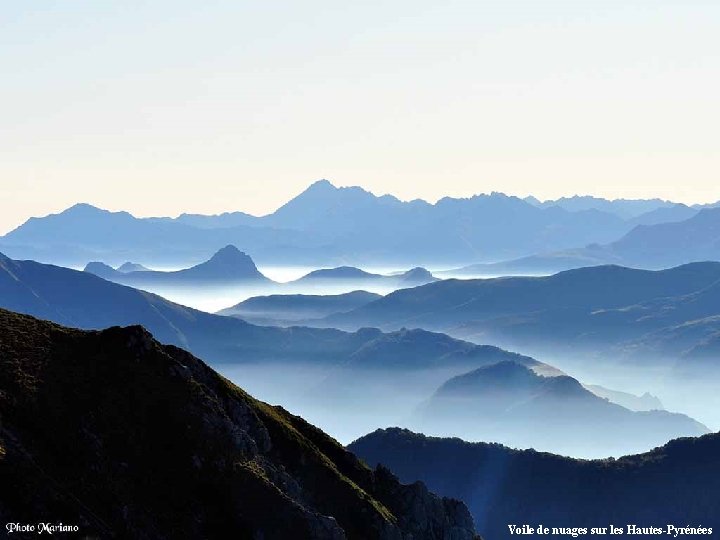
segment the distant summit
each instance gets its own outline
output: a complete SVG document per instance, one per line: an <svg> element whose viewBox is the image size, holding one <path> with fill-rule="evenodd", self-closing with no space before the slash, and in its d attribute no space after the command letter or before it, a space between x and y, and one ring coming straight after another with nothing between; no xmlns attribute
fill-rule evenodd
<svg viewBox="0 0 720 540"><path fill-rule="evenodd" d="M138 271L147 271L151 270L140 264L130 262L126 262L120 266L116 270L119 272L126 273Z"/></svg>
<svg viewBox="0 0 720 540"><path fill-rule="evenodd" d="M438 278L434 277L431 272L424 268L420 267L416 267L404 273L399 275L400 281L405 284L411 285L412 284L417 285L430 283L438 280Z"/></svg>
<svg viewBox="0 0 720 540"><path fill-rule="evenodd" d="M329 280L346 280L369 279L383 279L382 275L367 272L355 267L345 266L335 268L314 270L296 281Z"/></svg>
<svg viewBox="0 0 720 540"><path fill-rule="evenodd" d="M194 276L201 279L236 280L268 280L259 271L250 256L243 252L233 245L228 245L215 253L209 260L205 262L183 271L185 276Z"/></svg>
<svg viewBox="0 0 720 540"><path fill-rule="evenodd" d="M102 262L94 261L87 264L84 269L85 272L91 273L100 277L111 280L119 274L118 270L116 270L110 266Z"/></svg>
<svg viewBox="0 0 720 540"><path fill-rule="evenodd" d="M346 281L353 281L358 282L358 286L362 286L363 282L381 283L397 287L412 287L433 282L438 280L427 270L423 268L417 267L402 273L387 275L379 274L368 272L358 268L349 266L343 266L334 268L316 270L311 272L294 282L295 283L316 283L320 284L325 283L329 284L333 282Z"/></svg>
<svg viewBox="0 0 720 540"><path fill-rule="evenodd" d="M84 270L114 282L136 286L190 283L194 284L203 283L211 284L253 282L271 282L257 268L251 257L232 245L228 245L218 251L207 261L183 270L166 272L162 271L140 270L125 272L115 270L103 263L94 262L87 265Z"/></svg>

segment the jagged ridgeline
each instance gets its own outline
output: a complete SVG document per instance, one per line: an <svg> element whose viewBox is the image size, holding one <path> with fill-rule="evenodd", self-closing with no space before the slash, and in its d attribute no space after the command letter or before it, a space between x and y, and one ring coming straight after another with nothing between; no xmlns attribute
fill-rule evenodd
<svg viewBox="0 0 720 540"><path fill-rule="evenodd" d="M286 410L256 400L181 348L162 345L140 326L94 331L75 330L0 309L0 519L4 522L47 522L79 525L79 534L87 537L149 539L208 538L317 539L468 540L476 538L470 514L462 502L434 496L422 484L402 485L386 469L371 470L332 438Z"/></svg>

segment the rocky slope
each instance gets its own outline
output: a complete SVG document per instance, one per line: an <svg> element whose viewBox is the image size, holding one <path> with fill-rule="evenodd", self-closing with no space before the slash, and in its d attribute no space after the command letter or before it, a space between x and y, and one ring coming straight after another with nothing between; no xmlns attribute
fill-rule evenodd
<svg viewBox="0 0 720 540"><path fill-rule="evenodd" d="M78 525L81 535L141 539L185 538L314 539L473 540L472 518L462 503L433 496L421 483L403 486L385 469L371 470L327 435L287 411L257 401L181 348L161 345L140 326L96 331L74 330L0 309L0 520L36 523L40 515L44 521Z"/></svg>

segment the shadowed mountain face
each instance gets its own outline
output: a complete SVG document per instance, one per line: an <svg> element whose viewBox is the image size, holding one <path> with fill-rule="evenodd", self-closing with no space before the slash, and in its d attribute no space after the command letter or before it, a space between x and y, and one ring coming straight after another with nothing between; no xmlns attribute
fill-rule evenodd
<svg viewBox="0 0 720 540"><path fill-rule="evenodd" d="M138 286L159 285L194 285L211 284L215 285L254 282L255 283L271 283L268 279L259 271L250 257L233 246L228 245L217 252L207 261L187 269L166 272L162 271L139 270L131 271L118 269L114 270L108 265L98 262L90 262L84 270L114 282Z"/></svg>
<svg viewBox="0 0 720 540"><path fill-rule="evenodd" d="M720 435L714 434L694 439L678 439L650 452L614 460L583 461L531 451L517 451L498 445L465 442L458 439L432 438L398 429L387 429L374 432L354 442L349 448L369 464L383 463L404 481L421 480L437 493L459 498L468 504L479 532L488 538L509 538L508 524L542 524L549 527L602 527L611 524L624 528L626 524L665 527L668 523L680 527L720 527Z"/></svg>
<svg viewBox="0 0 720 540"><path fill-rule="evenodd" d="M444 436L460 435L467 440L481 440L497 442L520 448L531 448L580 457L598 457L617 456L651 448L676 437L701 435L708 432L706 427L686 416L662 411L634 412L597 396L584 388L578 381L565 375L546 377L537 374L527 366L511 361L502 361L447 380L417 411L407 427L430 434Z"/></svg>
<svg viewBox="0 0 720 540"><path fill-rule="evenodd" d="M472 520L463 504L431 495L422 484L403 486L385 470L372 471L324 433L292 414L254 399L184 350L159 344L141 327L113 328L98 332L81 332L0 309L0 519L32 523L38 519L79 525L82 535L147 539L202 538L329 539L474 539Z"/></svg>
<svg viewBox="0 0 720 540"><path fill-rule="evenodd" d="M278 295L264 296L251 298L234 306L222 310L217 313L223 315L235 316L255 324L269 324L281 326L288 326L303 320L321 318L336 313L346 312L366 304L381 297L380 295L363 291L355 291L350 293L335 295Z"/></svg>
<svg viewBox="0 0 720 540"><path fill-rule="evenodd" d="M226 244L237 244L264 264L300 264L323 265L349 263L357 265L462 264L511 258L586 245L593 242L606 243L618 238L633 226L615 214L594 210L569 211L559 207L540 208L518 198L496 193L463 199L444 198L435 204L419 201L403 202L391 196L376 197L360 188L338 188L326 181L319 181L270 215L257 218L237 212L219 216L182 216L176 219L160 218L138 219L125 212L112 213L82 203L59 214L32 219L0 239L0 250L16 258L29 258L68 265L81 264L89 260L102 260L116 265L128 259L150 264L194 264Z"/></svg>

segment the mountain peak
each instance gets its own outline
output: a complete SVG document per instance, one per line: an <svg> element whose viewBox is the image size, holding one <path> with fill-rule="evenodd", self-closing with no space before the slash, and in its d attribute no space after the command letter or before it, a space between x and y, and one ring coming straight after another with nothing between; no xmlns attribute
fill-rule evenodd
<svg viewBox="0 0 720 540"><path fill-rule="evenodd" d="M259 279L266 279L259 271L251 257L233 245L227 245L219 250L207 261L182 272L188 273L207 278L221 278L234 279L238 278Z"/></svg>
<svg viewBox="0 0 720 540"><path fill-rule="evenodd" d="M307 188L306 192L313 191L334 191L340 188L332 184L329 180L325 179L321 179L314 182Z"/></svg>
<svg viewBox="0 0 720 540"><path fill-rule="evenodd" d="M123 211L119 212L112 212L108 210L100 208L88 203L77 203L57 214L60 215L68 215L85 217L86 216L92 216L113 214L122 215L129 215L128 212Z"/></svg>
<svg viewBox="0 0 720 540"><path fill-rule="evenodd" d="M148 271L149 269L144 266L140 264L131 262L132 261L128 261L123 264L117 268L117 271L124 273L134 272L141 271Z"/></svg>
<svg viewBox="0 0 720 540"><path fill-rule="evenodd" d="M250 257L245 253L238 249L235 245L230 244L220 249L212 256L211 261L230 260L246 260Z"/></svg>
<svg viewBox="0 0 720 540"><path fill-rule="evenodd" d="M103 278L111 278L117 275L118 272L115 269L103 262L97 261L92 261L87 264L84 269L84 272L90 273Z"/></svg>
<svg viewBox="0 0 720 540"><path fill-rule="evenodd" d="M437 278L434 277L431 272L426 269L422 267L416 267L407 271L400 276L403 282L418 283L427 283L437 281Z"/></svg>

